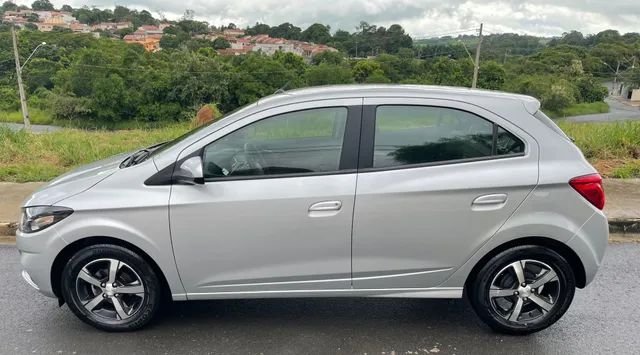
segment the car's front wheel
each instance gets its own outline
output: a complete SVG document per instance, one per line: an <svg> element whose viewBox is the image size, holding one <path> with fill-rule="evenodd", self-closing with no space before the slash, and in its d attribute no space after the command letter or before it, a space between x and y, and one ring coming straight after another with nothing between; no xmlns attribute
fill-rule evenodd
<svg viewBox="0 0 640 355"><path fill-rule="evenodd" d="M561 255L550 249L542 246L526 245L508 249L491 258L468 286L469 299L474 309L481 319L493 329L504 333L522 335L539 331L548 327L554 323L565 313L572 301L575 292L576 280L570 265Z"/></svg>
<svg viewBox="0 0 640 355"><path fill-rule="evenodd" d="M137 329L147 324L158 310L161 299L160 283L158 277L153 269L140 255L120 246L105 244L86 247L77 252L67 263L62 274L62 294L65 301L73 312L83 321L99 329L110 331L127 331Z"/></svg>

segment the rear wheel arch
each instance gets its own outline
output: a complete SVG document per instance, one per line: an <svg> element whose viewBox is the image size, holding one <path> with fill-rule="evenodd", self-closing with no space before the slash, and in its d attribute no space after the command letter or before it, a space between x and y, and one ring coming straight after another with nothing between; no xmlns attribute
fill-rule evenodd
<svg viewBox="0 0 640 355"><path fill-rule="evenodd" d="M164 274L158 265L145 251L133 244L117 238L102 236L94 236L80 239L68 245L59 252L54 261L51 268L51 283L53 292L59 300L62 300L61 285L61 277L65 266L72 256L82 249L91 246L101 244L108 244L120 246L130 250L141 256L151 267L155 272L160 280L162 288L164 289L163 296L166 300L171 300L171 290Z"/></svg>
<svg viewBox="0 0 640 355"><path fill-rule="evenodd" d="M583 289L586 285L586 272L583 264L576 252L567 245L554 239L546 237L524 237L518 239L512 240L496 247L482 257L474 266L467 277L465 284L465 289L474 281L476 276L482 267L492 258L502 252L510 248L523 245L532 245L546 247L561 255L570 265L576 280L576 286Z"/></svg>

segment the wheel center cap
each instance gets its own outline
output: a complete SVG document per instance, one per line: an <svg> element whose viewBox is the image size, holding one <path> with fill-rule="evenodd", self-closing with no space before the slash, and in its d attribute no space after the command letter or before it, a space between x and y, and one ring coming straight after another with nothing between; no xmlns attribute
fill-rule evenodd
<svg viewBox="0 0 640 355"><path fill-rule="evenodd" d="M528 298L532 294L532 290L530 286L528 285L524 287L520 286L518 289L518 296L521 298Z"/></svg>
<svg viewBox="0 0 640 355"><path fill-rule="evenodd" d="M107 284L103 290L106 295L107 293L107 296L113 296L114 294L114 289L112 285L108 284Z"/></svg>

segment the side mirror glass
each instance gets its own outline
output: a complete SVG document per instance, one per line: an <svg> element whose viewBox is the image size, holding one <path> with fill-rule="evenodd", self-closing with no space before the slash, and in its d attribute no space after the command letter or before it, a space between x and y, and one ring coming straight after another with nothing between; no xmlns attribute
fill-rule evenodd
<svg viewBox="0 0 640 355"><path fill-rule="evenodd" d="M187 185L204 184L203 168L202 160L200 156L194 156L184 161L179 167L174 176L174 181L180 184L189 184Z"/></svg>

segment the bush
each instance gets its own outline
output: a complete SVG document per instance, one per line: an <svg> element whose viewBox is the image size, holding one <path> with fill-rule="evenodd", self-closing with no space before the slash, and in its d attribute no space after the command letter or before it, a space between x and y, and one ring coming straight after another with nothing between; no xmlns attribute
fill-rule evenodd
<svg viewBox="0 0 640 355"><path fill-rule="evenodd" d="M562 80L555 83L551 84L549 90L544 93L541 98L541 104L544 109L555 111L560 111L576 103L576 98L575 100L576 93L571 84L564 80Z"/></svg>
<svg viewBox="0 0 640 355"><path fill-rule="evenodd" d="M51 93L48 97L49 106L53 114L54 118L69 120L84 117L91 113L90 106L90 100L86 98L82 98L66 95L62 95Z"/></svg>
<svg viewBox="0 0 640 355"><path fill-rule="evenodd" d="M602 101L607 97L608 93L608 89L603 86L598 80L591 76L582 76L576 81L576 85L580 96L580 100L579 101L588 103Z"/></svg>
<svg viewBox="0 0 640 355"><path fill-rule="evenodd" d="M20 101L17 90L13 88L7 87L0 87L0 111L14 111L20 109Z"/></svg>

